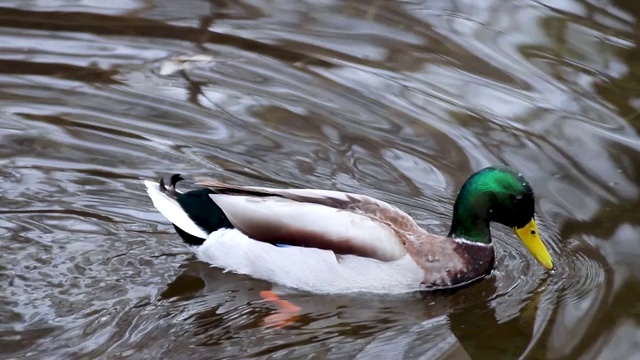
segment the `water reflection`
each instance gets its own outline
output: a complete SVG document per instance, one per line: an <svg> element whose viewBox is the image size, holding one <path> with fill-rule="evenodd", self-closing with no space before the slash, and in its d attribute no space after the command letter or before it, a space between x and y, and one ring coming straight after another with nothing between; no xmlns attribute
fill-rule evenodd
<svg viewBox="0 0 640 360"><path fill-rule="evenodd" d="M284 3L269 1L195 1L134 0L109 3L89 1L68 3L33 1L5 2L0 9L0 171L0 245L5 259L0 265L0 353L5 356L108 357L236 356L286 358L329 357L480 358L500 356L510 358L628 358L637 352L638 239L640 164L637 27L640 8L629 0L597 5L591 2L337 1ZM558 266L552 275L541 270L503 228L493 229L498 247L497 271L486 280L456 293L379 297L359 296L337 297L290 293L305 310L300 322L288 330L264 330L259 323L273 311L257 295L272 284L218 271L194 260L146 198L139 180L177 172L194 176L214 174L224 181L261 185L313 187L362 192L397 204L434 232L446 232L455 192L470 173L482 166L504 162L521 170L535 187L541 226ZM202 54L207 58L173 73L162 72L163 65L175 57Z"/></svg>

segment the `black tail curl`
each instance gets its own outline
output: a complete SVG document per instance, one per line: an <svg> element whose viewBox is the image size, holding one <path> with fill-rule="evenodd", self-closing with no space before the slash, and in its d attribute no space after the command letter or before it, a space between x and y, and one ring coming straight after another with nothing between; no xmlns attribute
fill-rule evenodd
<svg viewBox="0 0 640 360"><path fill-rule="evenodd" d="M222 228L230 229L234 228L220 207L211 199L209 195L214 193L212 189L203 188L187 191L183 193L177 191L176 188L177 183L185 179L179 174L175 174L170 177L170 184L168 187L162 177L159 181L159 190L163 193L175 199L182 209L193 222L208 235ZM187 244L199 246L203 244L206 239L195 236L179 228L174 224L177 233Z"/></svg>
<svg viewBox="0 0 640 360"><path fill-rule="evenodd" d="M176 186L178 182L184 180L184 178L180 175L182 174L173 174L170 179L170 186L167 188L166 184L165 186L164 178L160 178L159 185L159 189L161 192L169 194L175 197L177 192L176 191Z"/></svg>

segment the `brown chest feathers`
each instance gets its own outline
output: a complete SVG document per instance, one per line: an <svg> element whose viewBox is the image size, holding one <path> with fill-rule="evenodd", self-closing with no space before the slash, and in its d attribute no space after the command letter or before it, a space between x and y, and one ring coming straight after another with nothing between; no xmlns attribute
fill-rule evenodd
<svg viewBox="0 0 640 360"><path fill-rule="evenodd" d="M483 244L470 242L425 233L420 236L411 236L407 242L409 253L417 264L424 272L424 278L422 284L426 289L435 288L444 288L460 286L484 277L492 271L494 266L494 247L490 244Z"/></svg>

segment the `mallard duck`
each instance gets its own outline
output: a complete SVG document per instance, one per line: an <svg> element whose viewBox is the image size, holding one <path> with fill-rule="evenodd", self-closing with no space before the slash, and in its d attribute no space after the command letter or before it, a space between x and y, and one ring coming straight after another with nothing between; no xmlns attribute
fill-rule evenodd
<svg viewBox="0 0 640 360"><path fill-rule="evenodd" d="M176 186L183 178L178 174L172 176L168 187L162 179L158 182L145 181L147 192L157 210L172 223L180 237L192 247L198 258L224 270L247 275L284 286L317 293L342 293L355 292L396 293L456 287L479 280L494 269L494 252L489 223L494 222L511 227L536 260L546 269L553 269L552 259L540 238L534 217L534 193L529 183L522 175L507 167L489 167L472 174L462 186L455 202L450 232L445 236L431 234L419 227L410 216L395 206L369 196L335 191L308 189L282 189L224 184L208 178L195 179L198 189L185 192L177 191Z"/></svg>

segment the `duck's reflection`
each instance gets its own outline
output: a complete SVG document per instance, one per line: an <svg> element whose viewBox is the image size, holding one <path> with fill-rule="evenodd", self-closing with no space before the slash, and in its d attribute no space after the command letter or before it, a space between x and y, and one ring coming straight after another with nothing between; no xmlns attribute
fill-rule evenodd
<svg viewBox="0 0 640 360"><path fill-rule="evenodd" d="M492 277L466 288L435 293L416 293L401 295L373 295L369 294L329 295L311 294L282 288L241 275L225 273L202 262L188 260L182 267L182 271L159 296L177 312L176 317L189 324L186 328L197 340L197 345L216 347L237 339L252 339L244 345L250 353L266 355L276 352L282 355L288 351L327 351L329 355L334 347L336 352L363 358L376 355L393 356L401 354L415 358L465 358L468 347L475 353L477 332L502 326L513 326L513 322L498 324L491 307L496 293L496 278ZM259 292L270 288L302 308L295 322L284 328L275 329L264 327L264 320L276 310L261 299ZM526 338L531 338L534 318L526 324L520 324L520 331L528 332ZM524 350L528 343L513 347L515 355ZM269 345L274 341L280 343L276 348Z"/></svg>

